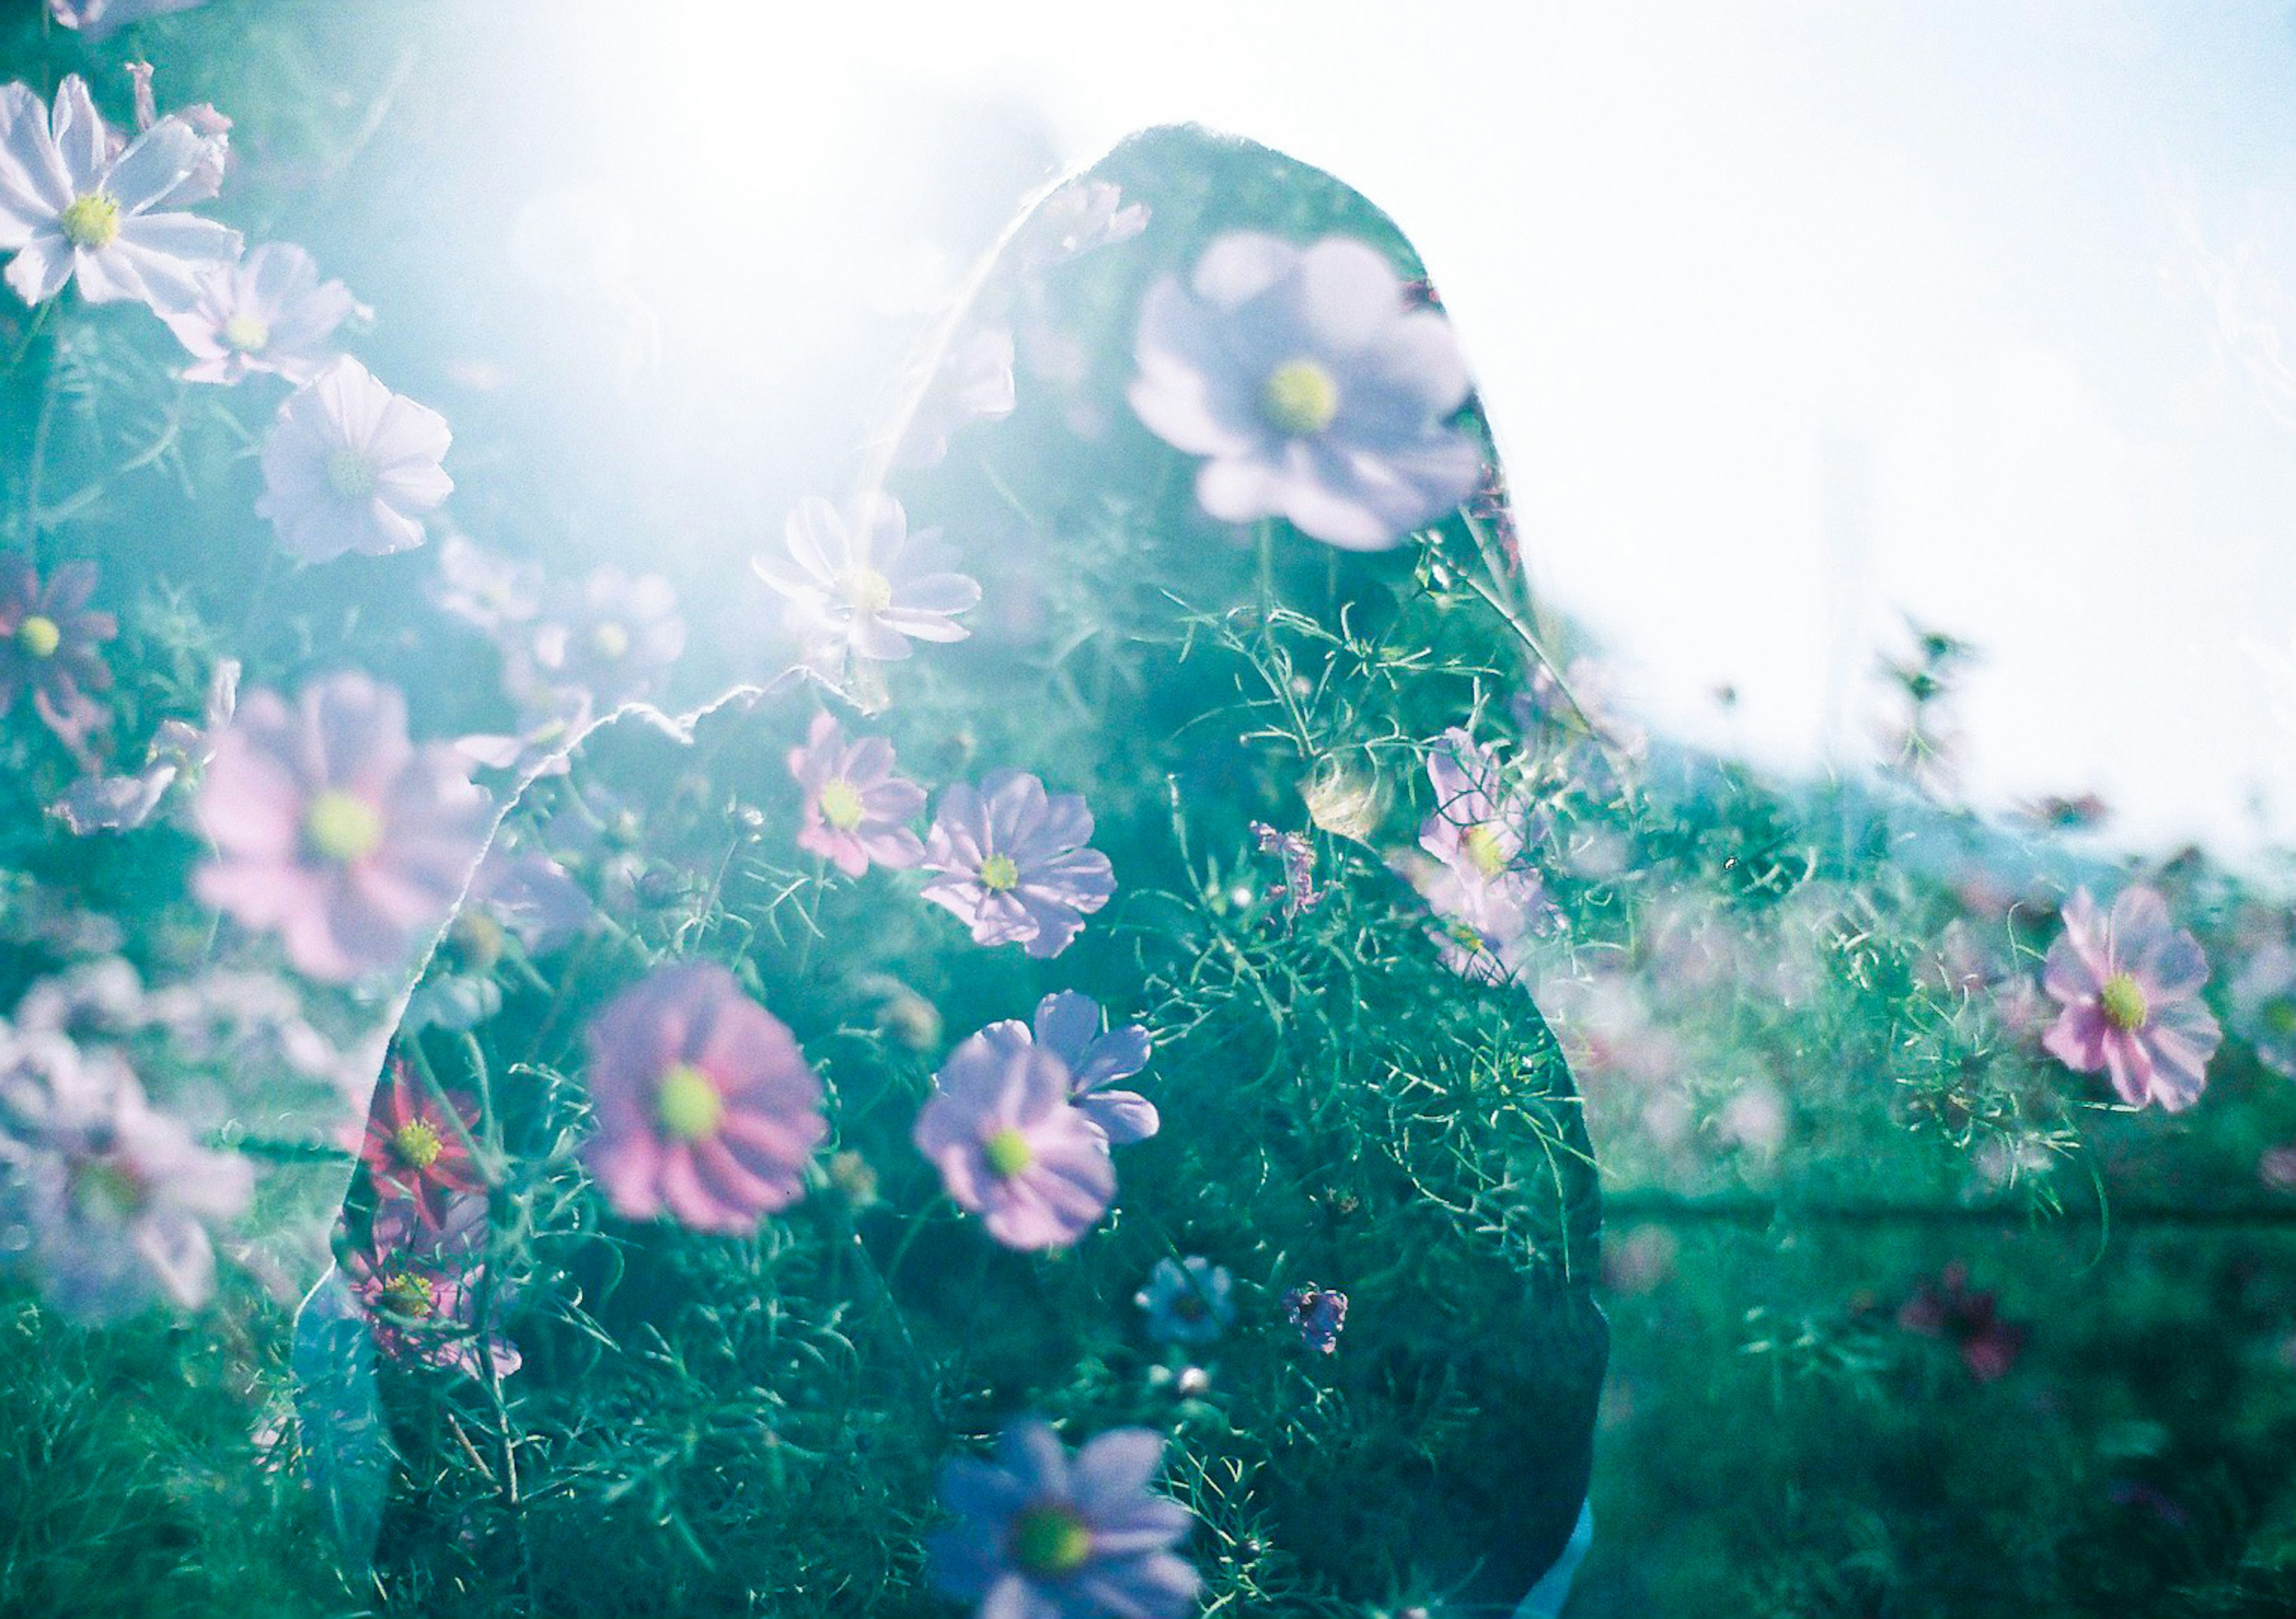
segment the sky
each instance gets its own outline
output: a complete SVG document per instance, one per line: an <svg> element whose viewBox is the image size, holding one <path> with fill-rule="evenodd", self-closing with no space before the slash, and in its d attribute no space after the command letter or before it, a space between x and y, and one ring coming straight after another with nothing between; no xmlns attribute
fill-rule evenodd
<svg viewBox="0 0 2296 1619"><path fill-rule="evenodd" d="M1194 119L1251 136L1336 172L1390 212L1417 244L1458 327L1502 444L1536 585L1601 639L1633 703L1663 732L1800 771L1872 757L1871 666L1906 642L1906 613L1979 645L1960 704L1968 787L1981 805L2096 790L2114 807L2113 836L2146 851L2199 838L2234 855L2296 834L2296 26L2283 5L2075 3L1448 4L1170 1L1130 11L1008 1L918 12L901 27L816 12L805 34L761 33L757 50L815 64L797 93L759 95L757 56L728 51L725 70L796 152L842 61L940 87L1005 89L1039 102L1078 162L1140 125Z"/></svg>

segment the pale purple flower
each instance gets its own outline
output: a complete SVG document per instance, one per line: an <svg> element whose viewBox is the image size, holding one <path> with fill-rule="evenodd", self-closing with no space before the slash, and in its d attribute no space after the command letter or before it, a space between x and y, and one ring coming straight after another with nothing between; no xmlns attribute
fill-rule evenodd
<svg viewBox="0 0 2296 1619"><path fill-rule="evenodd" d="M213 142L183 117L164 118L117 151L82 78L74 74L59 86L53 112L21 82L0 86L0 249L15 253L4 276L9 285L29 306L46 301L74 278L86 302L139 301L163 314L191 305L208 270L237 258L242 238L225 226L164 205L195 199L216 150Z"/></svg>
<svg viewBox="0 0 2296 1619"><path fill-rule="evenodd" d="M309 382L338 355L332 336L357 305L341 281L320 282L316 266L305 249L292 244L267 243L255 248L235 265L219 266L206 276L191 307L162 316L195 362L180 373L185 381L231 385L255 372L271 372L299 386Z"/></svg>
<svg viewBox="0 0 2296 1619"><path fill-rule="evenodd" d="M1326 1355L1333 1353L1345 1324L1349 1305L1348 1296L1341 1291L1310 1284L1286 1291L1280 1303L1286 1318L1300 1334L1307 1346Z"/></svg>
<svg viewBox="0 0 2296 1619"><path fill-rule="evenodd" d="M1325 896L1316 882L1314 873L1316 853L1312 844L1301 834L1279 830L1265 822L1254 821L1249 824L1261 853L1278 855L1283 867L1283 879L1269 887L1267 897L1279 903L1287 924L1316 909Z"/></svg>
<svg viewBox="0 0 2296 1619"><path fill-rule="evenodd" d="M713 963L686 962L660 968L603 1008L589 1026L586 1077L599 1128L584 1148L586 1161L618 1214L636 1221L668 1214L691 1228L730 1234L752 1234L766 1214L784 1208L802 1195L809 1157L826 1133L822 1087L787 1027L744 993L728 970Z"/></svg>
<svg viewBox="0 0 2296 1619"><path fill-rule="evenodd" d="M117 635L117 620L112 613L87 609L98 578L95 565L86 561L66 562L53 568L44 585L29 561L17 555L0 556L0 716L11 712L20 694L29 690L45 723L61 732L72 727L69 718L88 691L110 690L113 676L98 649Z"/></svg>
<svg viewBox="0 0 2296 1619"><path fill-rule="evenodd" d="M247 927L280 932L291 963L315 980L346 983L365 972L404 967L447 917L480 854L489 828L491 802L472 781L450 748L435 744L419 749L409 740L401 695L348 671L308 684L292 709L274 692L254 692L219 739L194 806L196 821L216 854L194 873L194 890L203 902L228 912Z"/></svg>
<svg viewBox="0 0 2296 1619"><path fill-rule="evenodd" d="M1054 1054L1032 1045L1004 1046L977 1036L961 1043L935 1077L933 1092L916 1120L912 1137L920 1152L936 1165L953 1200L982 1217L992 1237L1010 1248L1035 1250L1071 1246L1097 1222L1115 1193L1115 1180L1106 1132L1071 1100L1071 1074Z"/></svg>
<svg viewBox="0 0 2296 1619"><path fill-rule="evenodd" d="M980 602L980 585L965 575L944 569L937 528L910 535L900 503L881 491L863 495L843 513L818 496L800 500L785 524L788 560L754 559L753 568L762 580L787 601L791 626L805 645L808 659L834 673L847 652L881 661L909 658L911 639L944 642L964 640L970 633L953 620Z"/></svg>
<svg viewBox="0 0 2296 1619"><path fill-rule="evenodd" d="M1305 533L1346 550L1382 550L1457 507L1481 479L1485 456L1473 437L1447 424L1470 395L1469 375L1447 320L1435 310L1407 308L1403 285L1382 254L1362 241L1332 235L1304 249L1260 233L1234 232L1217 239L1198 261L1186 285L1168 275L1151 290L1142 307L1129 402L1145 426L1178 449L1206 458L1195 483L1199 503L1213 518L1237 524L1281 515Z"/></svg>
<svg viewBox="0 0 2296 1619"><path fill-rule="evenodd" d="M572 941L586 928L595 910L588 895L558 862L539 849L512 852L498 839L488 850L472 879L467 903L499 920L530 954L545 954Z"/></svg>
<svg viewBox="0 0 2296 1619"><path fill-rule="evenodd" d="M2230 987L2229 1020L2234 1032L2250 1043L2261 1065L2277 1074L2296 1080L2296 952L2276 941L2259 949Z"/></svg>
<svg viewBox="0 0 2296 1619"><path fill-rule="evenodd" d="M1542 730L1581 731L1597 741L1631 757L1642 756L1649 745L1646 731L1622 712L1618 681L1611 666L1587 656L1571 658L1565 675L1559 679L1552 667L1542 661L1533 672L1529 687L1511 699L1510 710L1518 725L1526 732Z"/></svg>
<svg viewBox="0 0 2296 1619"><path fill-rule="evenodd" d="M1455 871L1464 883L1483 885L1501 891L1508 904L1529 912L1544 896L1540 875L1522 861L1530 805L1521 793L1512 789L1497 759L1460 727L1447 729L1430 749L1425 765L1437 798L1434 812L1421 824L1420 846Z"/></svg>
<svg viewBox="0 0 2296 1619"><path fill-rule="evenodd" d="M452 437L446 421L437 412L390 391L355 359L343 356L283 404L261 457L266 486L256 511L272 521L283 545L304 562L323 562L351 551L376 556L410 548L424 542L422 518L445 502L454 485L440 465Z"/></svg>
<svg viewBox="0 0 2296 1619"><path fill-rule="evenodd" d="M652 573L633 576L619 567L608 565L593 569L580 583L562 588L534 638L535 656L551 683L586 690L606 707L648 693L685 650L686 626L677 612L676 593L667 578Z"/></svg>
<svg viewBox="0 0 2296 1619"><path fill-rule="evenodd" d="M990 1024L972 1036L1006 1055L1033 1045L1058 1059L1069 1072L1070 1100L1102 1129L1112 1145L1127 1145L1153 1137L1160 1124L1156 1108L1145 1097L1130 1091L1109 1089L1117 1082L1137 1075L1150 1060L1151 1043L1145 1027L1136 1023L1103 1033L1103 1011L1094 999L1071 990L1045 995L1035 1010L1033 1026L1011 1018Z"/></svg>
<svg viewBox="0 0 2296 1619"><path fill-rule="evenodd" d="M920 468L934 465L946 457L949 435L974 422L1000 420L1011 414L1016 403L1013 372L1014 339L1009 328L988 327L972 331L952 341L926 385L903 434L897 460L905 467Z"/></svg>
<svg viewBox="0 0 2296 1619"><path fill-rule="evenodd" d="M1005 1428L993 1464L962 1457L944 1462L939 1481L942 1505L960 1520L930 1539L931 1576L937 1590L962 1600L977 1602L980 1619L1181 1619L1193 1610L1199 1576L1171 1548L1186 1535L1193 1520L1188 1509L1149 1489L1161 1460L1164 1439L1150 1428L1120 1428L1096 1436L1071 1456L1050 1425L1031 1417Z"/></svg>
<svg viewBox="0 0 2296 1619"><path fill-rule="evenodd" d="M541 609L541 570L537 564L506 557L485 549L459 533L443 536L435 552L436 571L428 587L431 601L443 610L489 634L535 619Z"/></svg>
<svg viewBox="0 0 2296 1619"><path fill-rule="evenodd" d="M118 29L151 17L166 15L189 10L203 4L205 0L49 0L50 13L58 25L80 31L91 44L99 43Z"/></svg>
<svg viewBox="0 0 2296 1619"><path fill-rule="evenodd" d="M1485 882L1451 864L1414 857L1398 863L1396 868L1414 884L1434 915L1430 931L1446 967L1473 982L1497 984L1513 981L1522 968L1521 947L1546 914L1542 887L1535 882L1521 887Z"/></svg>
<svg viewBox="0 0 2296 1619"><path fill-rule="evenodd" d="M234 713L240 665L236 659L220 660L211 676L202 722L197 725L177 718L160 722L147 747L142 769L133 775L86 776L73 782L50 809L75 835L86 836L101 830L124 831L147 825L169 788L202 770L212 755L215 740Z"/></svg>
<svg viewBox="0 0 2296 1619"><path fill-rule="evenodd" d="M2078 889L2062 911L2064 930L2047 953L2042 985L2062 1009L2042 1042L2048 1051L2078 1073L2108 1070L2117 1092L2133 1108L2156 1101L2172 1113L2193 1105L2204 1085L2207 1063L2221 1041L2221 1030L2199 997L2210 969L2194 936L2174 928L2161 895L2148 887L2133 887L2121 893L2109 916L2100 914L2086 888Z"/></svg>
<svg viewBox="0 0 2296 1619"><path fill-rule="evenodd" d="M243 1212L251 1196L252 1169L244 1158L201 1148L182 1123L152 1109L126 1063L111 1050L79 1047L58 1034L0 1030L0 1252L22 1249L49 1300L67 1314L90 1321L117 1320L163 1296L186 1309L205 1302L214 1288L214 1254L209 1229Z"/></svg>
<svg viewBox="0 0 2296 1619"><path fill-rule="evenodd" d="M926 794L914 782L894 773L894 750L882 738L868 737L848 742L838 722L825 713L814 719L805 744L788 754L787 766L803 791L803 822L796 839L799 846L830 862L849 877L860 877L872 863L889 869L912 869L922 859L923 845L908 824L924 806Z"/></svg>
<svg viewBox="0 0 2296 1619"><path fill-rule="evenodd" d="M373 1214L365 1246L345 1255L344 1271L381 1353L481 1378L490 1365L496 1376L512 1375L522 1365L522 1355L498 1327L508 1290L487 1281L488 1198L468 1192L452 1196L435 1222L419 1199L402 1194L387 1198ZM488 1318L482 1329L478 1316L484 1297Z"/></svg>
<svg viewBox="0 0 2296 1619"><path fill-rule="evenodd" d="M1081 179L1066 184L1044 200L1022 227L1019 255L1025 267L1039 271L1061 266L1095 249L1139 236L1151 219L1146 203L1124 204L1119 187L1107 181Z"/></svg>
<svg viewBox="0 0 2296 1619"><path fill-rule="evenodd" d="M1234 1321L1235 1312L1233 1273L1200 1255L1177 1261L1168 1257L1159 1260L1135 1302L1146 1314L1149 1337L1163 1344L1204 1345L1218 1338Z"/></svg>
<svg viewBox="0 0 2296 1619"><path fill-rule="evenodd" d="M179 182L160 197L154 207L178 208L213 199L220 190L228 161L233 122L209 103L196 103L167 115L189 127L205 149ZM125 66L133 84L135 121L137 134L147 132L160 122L153 84L154 70L149 63L131 62ZM115 130L111 136L111 153L116 158L127 144L127 136Z"/></svg>
<svg viewBox="0 0 2296 1619"><path fill-rule="evenodd" d="M454 747L472 766L505 771L521 781L565 774L570 766L570 754L592 727L594 719L593 694L581 687L540 687L531 691L529 707L519 718L517 730L510 733L475 733L455 739Z"/></svg>
<svg viewBox="0 0 2296 1619"><path fill-rule="evenodd" d="M1081 795L1048 795L1040 778L1016 771L1002 771L986 777L978 789L960 782L944 792L928 834L922 867L939 875L922 889L923 896L946 907L971 927L973 941L985 946L1020 942L1031 958L1052 958L1067 946L1089 914L1103 907L1116 886L1107 856L1085 846L1093 834L1093 819Z"/></svg>

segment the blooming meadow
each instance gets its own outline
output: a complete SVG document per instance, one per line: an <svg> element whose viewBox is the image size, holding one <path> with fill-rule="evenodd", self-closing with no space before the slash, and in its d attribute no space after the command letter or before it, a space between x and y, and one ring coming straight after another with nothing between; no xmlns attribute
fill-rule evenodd
<svg viewBox="0 0 2296 1619"><path fill-rule="evenodd" d="M2063 807L1988 822L1952 796L1950 636L1882 673L1898 722L1867 775L1807 785L1668 745L1620 712L1599 649L1534 599L1469 347L1394 224L1328 176L1198 129L1156 130L1032 192L849 415L850 443L759 480L740 437L617 449L556 420L564 331L630 391L616 421L741 415L649 395L644 280L553 261L523 295L565 328L489 361L443 298L409 291L398 176L448 167L466 115L412 12L340 58L288 6L61 1L0 29L16 77L0 94L0 1607L29 1613L927 1614L1171 1619L1192 1614L1757 1613L2267 1612L2296 1589L2284 1427L2296 1392L2296 918L2275 873L2117 859Z"/></svg>

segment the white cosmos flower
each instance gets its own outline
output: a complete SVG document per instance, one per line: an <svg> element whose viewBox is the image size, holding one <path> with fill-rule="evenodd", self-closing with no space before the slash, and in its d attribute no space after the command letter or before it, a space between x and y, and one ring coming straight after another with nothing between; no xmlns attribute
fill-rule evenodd
<svg viewBox="0 0 2296 1619"><path fill-rule="evenodd" d="M909 535L903 508L890 495L874 491L860 496L843 512L816 496L800 501L785 525L788 559L754 559L755 572L789 603L790 621L804 643L808 664L835 671L847 653L882 661L907 658L913 640L954 642L970 633L953 620L980 602L981 588L972 577L944 568L936 528Z"/></svg>

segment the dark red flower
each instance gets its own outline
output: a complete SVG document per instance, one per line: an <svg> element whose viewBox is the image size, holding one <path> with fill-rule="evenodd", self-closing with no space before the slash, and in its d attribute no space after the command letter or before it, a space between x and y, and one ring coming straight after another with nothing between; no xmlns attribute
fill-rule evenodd
<svg viewBox="0 0 2296 1619"><path fill-rule="evenodd" d="M1999 1319L1995 1292L1969 1288L1967 1266L1956 1261L1945 1268L1936 1286L1925 1285L1900 1307L1897 1320L1903 1329L1954 1343L1971 1375L1981 1383L1996 1380L2012 1369L2027 1339L2025 1328Z"/></svg>
<svg viewBox="0 0 2296 1619"><path fill-rule="evenodd" d="M455 1194L482 1192L486 1187L464 1140L476 1123L467 1108L458 1102L455 1108L461 1127L424 1081L400 1058L394 1057L378 1086L374 1104L367 1121L361 1155L379 1189L386 1197L395 1190L412 1198L434 1225Z"/></svg>

